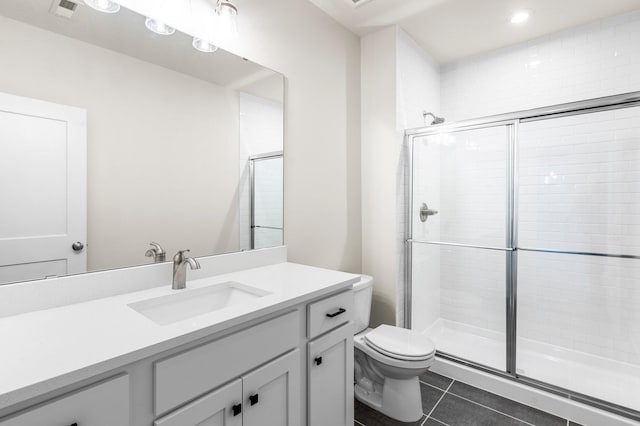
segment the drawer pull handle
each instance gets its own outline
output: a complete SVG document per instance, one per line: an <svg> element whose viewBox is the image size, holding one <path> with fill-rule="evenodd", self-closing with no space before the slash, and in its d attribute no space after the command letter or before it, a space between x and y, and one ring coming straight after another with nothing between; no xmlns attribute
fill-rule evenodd
<svg viewBox="0 0 640 426"><path fill-rule="evenodd" d="M232 408L233 416L235 416L239 415L242 411L242 404L235 404L237 405L233 405Z"/></svg>
<svg viewBox="0 0 640 426"><path fill-rule="evenodd" d="M316 365L317 366L321 365L323 360L322 359L321 355L320 357L316 357L314 360L314 361Z"/></svg>
<svg viewBox="0 0 640 426"><path fill-rule="evenodd" d="M250 405L252 406L258 403L259 401L259 396L258 394L254 394L249 396Z"/></svg>
<svg viewBox="0 0 640 426"><path fill-rule="evenodd" d="M79 423L75 422L70 425L68 426L78 426L78 424Z"/></svg>
<svg viewBox="0 0 640 426"><path fill-rule="evenodd" d="M340 308L335 312L331 313L327 313L326 316L330 318L333 318L346 312L346 309L342 308Z"/></svg>

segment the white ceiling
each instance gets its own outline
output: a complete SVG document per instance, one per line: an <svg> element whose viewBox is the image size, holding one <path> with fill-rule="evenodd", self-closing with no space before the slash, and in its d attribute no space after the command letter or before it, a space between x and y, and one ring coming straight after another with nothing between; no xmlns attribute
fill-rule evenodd
<svg viewBox="0 0 640 426"><path fill-rule="evenodd" d="M640 9L640 0L362 0L355 8L352 0L309 0L356 34L363 35L385 26L397 24L408 33L441 64L450 62L498 48L529 40L614 15ZM509 20L511 14L518 9L528 9L534 12L527 23L520 25L511 24Z"/></svg>

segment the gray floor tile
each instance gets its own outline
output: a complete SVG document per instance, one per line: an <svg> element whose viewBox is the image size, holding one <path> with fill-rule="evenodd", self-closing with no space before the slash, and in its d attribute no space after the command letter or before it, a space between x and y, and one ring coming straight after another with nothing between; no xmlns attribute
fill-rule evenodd
<svg viewBox="0 0 640 426"><path fill-rule="evenodd" d="M356 420L367 426L420 426L426 417L424 415L418 422L400 422L390 418L369 407L356 399L354 405L355 411L354 416Z"/></svg>
<svg viewBox="0 0 640 426"><path fill-rule="evenodd" d="M435 388L421 383L420 386L422 403L423 413L427 414L431 412L431 411L440 399L444 393L444 391Z"/></svg>
<svg viewBox="0 0 640 426"><path fill-rule="evenodd" d="M537 426L566 426L566 420L545 412L491 393L460 382L455 382L449 390L449 392L491 408Z"/></svg>
<svg viewBox="0 0 640 426"><path fill-rule="evenodd" d="M437 406L431 415L435 419L452 426L524 426L527 424L507 416L451 394L447 393Z"/></svg>
<svg viewBox="0 0 640 426"><path fill-rule="evenodd" d="M449 426L444 423L438 421L432 418L428 418L424 424L424 426Z"/></svg>
<svg viewBox="0 0 640 426"><path fill-rule="evenodd" d="M429 371L419 377L420 381L424 382L441 389L446 390L451 383L452 383L453 379L449 378L433 372Z"/></svg>

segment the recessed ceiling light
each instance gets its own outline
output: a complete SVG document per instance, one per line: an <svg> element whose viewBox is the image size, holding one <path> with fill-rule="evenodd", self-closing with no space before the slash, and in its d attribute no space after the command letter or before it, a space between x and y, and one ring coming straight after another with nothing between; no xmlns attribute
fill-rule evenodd
<svg viewBox="0 0 640 426"><path fill-rule="evenodd" d="M204 40L197 37L193 38L192 46L197 50L201 52L207 53L211 53L217 51L218 47Z"/></svg>
<svg viewBox="0 0 640 426"><path fill-rule="evenodd" d="M120 9L120 5L114 1L108 0L85 0L85 4L86 4L92 8L101 12L108 13L117 13Z"/></svg>
<svg viewBox="0 0 640 426"><path fill-rule="evenodd" d="M518 11L511 15L510 22L513 24L520 24L526 22L529 18L531 14L531 12L527 10L520 10L522 11Z"/></svg>
<svg viewBox="0 0 640 426"><path fill-rule="evenodd" d="M170 35L174 34L175 30L174 28L170 26L159 20L147 17L145 21L145 24L148 29L153 32L160 35Z"/></svg>

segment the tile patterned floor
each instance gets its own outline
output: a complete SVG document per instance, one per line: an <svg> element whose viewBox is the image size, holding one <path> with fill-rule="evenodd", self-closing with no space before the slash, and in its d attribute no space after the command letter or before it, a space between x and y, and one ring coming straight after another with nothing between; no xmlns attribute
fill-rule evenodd
<svg viewBox="0 0 640 426"><path fill-rule="evenodd" d="M355 400L355 426L473 426L477 425L484 426L581 426L567 420L519 403L432 372L429 372L420 377L423 412L423 417L415 423L400 422L389 418L363 404Z"/></svg>

